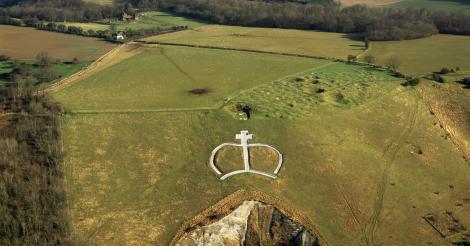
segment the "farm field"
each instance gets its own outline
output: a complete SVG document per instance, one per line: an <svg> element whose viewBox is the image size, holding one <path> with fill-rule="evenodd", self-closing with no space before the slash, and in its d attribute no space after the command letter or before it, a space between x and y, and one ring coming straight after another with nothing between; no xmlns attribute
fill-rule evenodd
<svg viewBox="0 0 470 246"><path fill-rule="evenodd" d="M189 28L195 28L200 27L206 25L204 22L184 17L177 16L172 14L163 12L152 11L150 12L146 12L136 20L128 22L123 21L111 20L106 19L99 22L101 24L100 28L109 27L101 30L107 30L113 23L119 31L124 31L128 29L146 29L159 27L163 29L167 29L176 26L186 26Z"/></svg>
<svg viewBox="0 0 470 246"><path fill-rule="evenodd" d="M416 40L398 41L390 41L372 42L372 49L365 54L375 56L377 64L386 65L388 59L392 57L396 58L400 64L398 70L408 74L418 75L421 74L427 74L439 70L443 67L453 68L458 67L462 70L470 70L470 64L467 59L470 55L470 37L466 36L448 35L436 35L431 37Z"/></svg>
<svg viewBox="0 0 470 246"><path fill-rule="evenodd" d="M72 84L54 95L66 108L84 111L140 111L172 108L181 109L197 107L215 107L233 92L239 90L248 89L257 85L275 80L281 77L303 72L328 63L328 61L308 59L304 58L255 53L168 46L155 46L151 48L145 48L141 53L103 70L83 80ZM209 91L206 95L192 95L188 92L195 89L204 89ZM185 96L185 100L180 99Z"/></svg>
<svg viewBox="0 0 470 246"><path fill-rule="evenodd" d="M364 51L364 42L354 40L346 34L282 29L262 28L255 28L231 26L210 25L191 30L189 30L146 38L145 41L155 41L186 44L212 46L256 50L318 56L346 59L347 55L358 55Z"/></svg>
<svg viewBox="0 0 470 246"><path fill-rule="evenodd" d="M90 61L98 58L116 45L93 38L88 38L72 35L37 30L32 28L0 25L0 34L2 37L0 40L0 53L11 57L15 59L26 60L31 60L35 58L38 53L47 52L50 57L71 61L75 57L82 61Z"/></svg>
<svg viewBox="0 0 470 246"><path fill-rule="evenodd" d="M447 243L422 217L428 213L439 214L449 210L465 227L470 225L470 215L465 202L469 195L467 164L459 151L448 138L414 88L400 86L402 81L393 77L386 71L363 65L352 65L312 59L244 52L168 46L142 48L142 52L61 89L53 95L72 112L63 117L63 141L66 154L65 165L68 196L73 228L73 239L79 244L167 245L181 225L204 209L239 189L260 191L278 198L307 215L330 245L353 245L370 243L387 245ZM235 142L235 134L245 129L255 134L254 142L273 144L283 152L285 161L278 180L271 180L254 175L235 176L221 182L209 167L209 156L214 147L224 142ZM249 104L253 110L249 120L239 120L233 106L238 103ZM187 90L202 87L212 88L212 93L191 96ZM226 154L225 159L232 165L240 158L236 155ZM452 240L457 240L463 235L455 234Z"/></svg>

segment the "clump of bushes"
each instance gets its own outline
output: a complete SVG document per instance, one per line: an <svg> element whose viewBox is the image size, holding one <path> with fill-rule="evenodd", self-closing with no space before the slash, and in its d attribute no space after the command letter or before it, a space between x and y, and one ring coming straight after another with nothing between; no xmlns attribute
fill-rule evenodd
<svg viewBox="0 0 470 246"><path fill-rule="evenodd" d="M439 74L437 73L433 73L431 79L434 81L441 83L445 83L445 78Z"/></svg>
<svg viewBox="0 0 470 246"><path fill-rule="evenodd" d="M407 86L417 86L420 82L420 78L416 77L417 78L408 77L406 81L401 84L406 87Z"/></svg>
<svg viewBox="0 0 470 246"><path fill-rule="evenodd" d="M246 115L247 120L248 119L251 117L252 107L247 104L237 103L235 106L236 111L239 113Z"/></svg>

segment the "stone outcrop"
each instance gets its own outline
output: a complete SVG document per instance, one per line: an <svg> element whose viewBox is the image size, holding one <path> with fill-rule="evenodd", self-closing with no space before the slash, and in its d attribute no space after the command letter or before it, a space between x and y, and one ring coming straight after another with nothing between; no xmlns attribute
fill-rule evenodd
<svg viewBox="0 0 470 246"><path fill-rule="evenodd" d="M291 245L308 246L319 245L318 237L305 229L305 227L290 219L274 206L256 201L246 201L229 214L219 220L207 225L200 226L184 234L176 243L176 245L241 245L252 246Z"/></svg>

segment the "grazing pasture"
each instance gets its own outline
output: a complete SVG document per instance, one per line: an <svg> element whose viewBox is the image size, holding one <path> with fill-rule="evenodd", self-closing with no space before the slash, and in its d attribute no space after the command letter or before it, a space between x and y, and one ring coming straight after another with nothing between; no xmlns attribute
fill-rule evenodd
<svg viewBox="0 0 470 246"><path fill-rule="evenodd" d="M346 59L347 55L356 55L361 54L364 50L364 42L351 39L355 36L350 37L346 34L296 30L265 28L253 28L233 26L210 25L198 28L194 30L189 30L146 38L147 41L157 41L184 44L200 45L222 47L246 49L275 52L280 52L305 55L310 55Z"/></svg>
<svg viewBox="0 0 470 246"><path fill-rule="evenodd" d="M145 45L131 44L119 51L92 72L54 91L53 96L65 106L67 113L63 117L63 135L67 196L73 228L72 237L77 244L167 245L183 223L223 198L240 189L261 191L277 198L308 216L326 241L332 245L399 245L444 244L461 239L464 235L457 231L448 238L444 238L422 218L429 214L452 213L464 227L470 227L470 212L466 208L470 194L468 166L461 152L420 92L433 84L427 80L414 87L405 87L386 70L366 65L350 64L325 60L254 52L161 45ZM363 52L363 43L336 34L255 28L208 26L196 29L150 38L167 42L314 55L331 54L340 58ZM253 142L275 145L284 155L284 163L277 181L246 173L220 182L208 164L213 147L225 142L238 142L234 138L241 129L255 134ZM449 57L457 51L445 45L440 46L443 50L428 54L433 49L420 46L438 43L436 39L442 38L449 43L463 45L463 40L451 41L455 36L440 35L413 45L403 40L401 50L388 52L383 43L373 43L371 53L384 63L387 56L400 55L401 67L415 73L452 65L442 63L442 54L447 54L444 61L459 61ZM232 148L220 155L221 170L234 170L241 158ZM251 153L254 161L268 170L273 156L268 152L255 150ZM440 63L418 64L416 60L440 57ZM249 108L250 119L240 120L240 108ZM401 53L415 51L414 58ZM460 47L462 57L467 49Z"/></svg>
<svg viewBox="0 0 470 246"><path fill-rule="evenodd" d="M443 244L447 242L421 218L428 213L438 213L449 209L464 225L469 225L469 212L464 207L454 206L468 196L468 167L451 141L440 136L445 134L413 89L401 87L398 82L391 82L380 96L380 100L368 99L362 105L352 108L338 107L328 103L320 103L311 109L316 114L302 115L293 120L274 118L256 118L242 122L221 109L208 111L74 114L65 116L63 124L67 191L73 227L73 239L80 243L147 245L153 244L166 245L182 223L229 194L241 188L259 190L278 198L307 215L330 244L364 244L368 241L386 245L433 243ZM254 142L274 144L284 153L285 162L277 181L247 174L220 181L209 167L209 158L212 148L223 142L236 142L234 134L245 128L255 134ZM240 158L236 155L224 155L235 160L226 162L233 166ZM275 102L278 94L270 94L265 99Z"/></svg>
<svg viewBox="0 0 470 246"><path fill-rule="evenodd" d="M438 71L443 67L454 68L459 67L463 70L470 70L470 63L468 57L470 57L470 37L466 36L446 35L437 35L421 39L401 41L390 41L372 42L372 49L365 54L375 56L377 64L386 65L390 58L396 58L399 62L398 70L408 74L427 74L434 71Z"/></svg>
<svg viewBox="0 0 470 246"><path fill-rule="evenodd" d="M53 95L67 107L74 110L103 111L115 110L120 111L151 110L172 108L185 109L196 107L214 107L221 103L235 91L246 89L290 75L309 70L328 62L328 61L304 58L247 52L239 52L207 49L167 46L155 46L151 48L146 48L139 54L72 84ZM209 92L202 95L192 94L188 91L201 88L207 88Z"/></svg>
<svg viewBox="0 0 470 246"><path fill-rule="evenodd" d="M71 61L75 57L82 61L90 61L98 58L111 49L116 45L93 38L89 38L73 35L43 31L25 27L21 27L0 25L0 53L11 57L15 59L26 60L34 59L36 55L42 52L47 52L49 56L58 59Z"/></svg>
<svg viewBox="0 0 470 246"><path fill-rule="evenodd" d="M117 30L124 31L128 29L146 29L159 27L163 29L168 29L174 26L186 26L189 28L196 28L201 26L206 25L204 22L184 17L177 16L169 13L153 11L141 13L141 16L138 17L138 20L133 20L129 22L118 20L110 20L108 19L100 21L101 24L110 27L112 24L116 26Z"/></svg>

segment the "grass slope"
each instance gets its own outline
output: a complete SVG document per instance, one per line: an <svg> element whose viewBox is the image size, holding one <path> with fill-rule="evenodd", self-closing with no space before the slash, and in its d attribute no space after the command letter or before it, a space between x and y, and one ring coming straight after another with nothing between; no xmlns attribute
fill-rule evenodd
<svg viewBox="0 0 470 246"><path fill-rule="evenodd" d="M81 244L98 243L114 244L125 243L131 245L168 244L181 223L230 193L240 188L260 190L281 199L309 216L331 245L362 245L374 235L376 243L388 245L434 243L445 244L444 240L420 217L427 213L449 210L466 225L470 224L468 210L454 205L468 196L468 167L452 144L440 136L445 133L437 126L433 125L434 119L413 91L401 89L400 94L391 94L363 107L346 109L326 104L318 106L314 117L305 117L294 120L280 120L275 118L238 121L224 111L199 112L123 114L78 114L66 119L64 126L64 144L67 154L65 162L69 204L74 228L73 237ZM224 182L218 180L208 165L208 158L213 147L223 142L234 141L234 135L241 129L248 129L255 134L255 141L277 145L285 155L285 162L279 179L274 181L251 175L236 176ZM385 190L383 205L377 202ZM423 154L416 154L415 148L422 148ZM381 211L379 218L373 217L375 211Z"/></svg>
<svg viewBox="0 0 470 246"><path fill-rule="evenodd" d="M446 35L438 35L430 37L416 40L396 41L372 42L372 50L366 53L375 57L378 64L386 65L388 59L394 57L398 59L400 63L399 70L408 74L427 74L431 72L440 70L440 68L445 67L453 68L458 66L463 70L470 70L470 62L468 58L470 55L470 37L466 36Z"/></svg>
<svg viewBox="0 0 470 246"><path fill-rule="evenodd" d="M235 48L250 49L256 50L320 56L340 58L345 59L349 54L358 55L364 51L364 42L352 40L345 34L321 32L281 29L259 28L254 28L231 26L210 25L193 30L190 30L151 37L145 39L151 41L160 41L187 44L205 45L210 46Z"/></svg>
<svg viewBox="0 0 470 246"><path fill-rule="evenodd" d="M54 95L67 108L75 110L146 110L174 108L212 107L235 91L250 88L259 84L269 82L281 77L311 69L324 63L326 61L303 58L264 54L168 46L161 46L157 48L148 48L140 54L115 65L85 79L75 83ZM188 91L199 88L209 88L209 93L202 96L190 95Z"/></svg>
<svg viewBox="0 0 470 246"><path fill-rule="evenodd" d="M87 38L79 36L57 33L37 30L32 28L21 27L0 25L0 34L2 37L0 40L0 54L7 55L15 59L28 60L34 59L38 53L47 52L51 57L66 60L71 60L76 57L82 61L88 61L96 59L114 47L116 45L107 42L92 38Z"/></svg>

